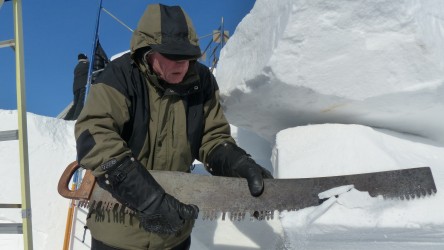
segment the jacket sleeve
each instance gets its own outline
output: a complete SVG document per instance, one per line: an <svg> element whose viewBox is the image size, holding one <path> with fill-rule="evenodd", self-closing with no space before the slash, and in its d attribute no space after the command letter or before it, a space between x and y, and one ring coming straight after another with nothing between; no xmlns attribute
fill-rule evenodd
<svg viewBox="0 0 444 250"><path fill-rule="evenodd" d="M208 71L209 74L205 80L205 84L212 84L209 93L204 94L208 97L204 104L204 128L202 140L201 145L199 152L199 156L201 161L206 165L208 158L209 153L218 145L224 142L230 142L236 144L234 140L231 135L230 126L224 115L223 109L220 103L219 91L218 88L217 83L213 75Z"/></svg>
<svg viewBox="0 0 444 250"><path fill-rule="evenodd" d="M97 177L105 173L99 166L104 163L112 159L120 160L127 156L131 156L131 151L127 146L126 142L120 136L125 124L129 119L129 107L130 103L122 92L104 83L99 83L91 85L86 103L75 125L75 132L78 162L83 167L87 169L93 170L93 174Z"/></svg>

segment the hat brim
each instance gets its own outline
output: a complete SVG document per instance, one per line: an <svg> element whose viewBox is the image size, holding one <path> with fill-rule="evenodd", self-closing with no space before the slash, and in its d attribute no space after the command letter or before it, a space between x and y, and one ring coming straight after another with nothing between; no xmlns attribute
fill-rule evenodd
<svg viewBox="0 0 444 250"><path fill-rule="evenodd" d="M174 43L153 44L149 46L153 49L153 50L162 54L169 58L168 56L169 54L171 58L177 58L174 60L198 59L201 55L200 47L195 45L193 45L188 42L176 42Z"/></svg>

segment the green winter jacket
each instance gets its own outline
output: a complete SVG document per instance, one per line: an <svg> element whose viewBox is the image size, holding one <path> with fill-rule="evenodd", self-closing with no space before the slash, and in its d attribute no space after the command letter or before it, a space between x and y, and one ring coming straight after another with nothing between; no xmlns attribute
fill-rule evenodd
<svg viewBox="0 0 444 250"><path fill-rule="evenodd" d="M87 100L75 126L78 160L81 166L92 171L96 177L105 174L98 166L114 158L119 160L127 156L134 156L148 169L189 172L195 158L205 163L211 150L225 141L235 143L230 134L230 128L219 101L218 86L213 76L207 67L195 61L190 62L189 71L180 85L169 85L160 81L158 77L140 63L133 60L135 49L147 47L144 31L146 23L140 22L131 42L131 54L126 54L108 64L103 72L90 89ZM184 241L191 233L194 221L188 221L183 230L176 235L158 235L147 232L140 226L137 217L115 211L105 211L98 209L91 209L87 218L87 225L95 239L113 247L125 249L168 249Z"/></svg>

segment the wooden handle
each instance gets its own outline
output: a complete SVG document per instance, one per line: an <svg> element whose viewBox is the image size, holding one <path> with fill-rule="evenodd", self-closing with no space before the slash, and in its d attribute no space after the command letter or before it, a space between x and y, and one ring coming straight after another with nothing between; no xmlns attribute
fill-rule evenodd
<svg viewBox="0 0 444 250"><path fill-rule="evenodd" d="M95 182L95 178L92 174L90 170L86 170L84 177L80 186L77 190L70 190L68 186L70 181L76 170L80 168L76 160L70 164L66 168L59 180L58 187L58 191L60 195L66 198L71 199L79 200L83 199L84 200L88 200L91 194L94 187Z"/></svg>

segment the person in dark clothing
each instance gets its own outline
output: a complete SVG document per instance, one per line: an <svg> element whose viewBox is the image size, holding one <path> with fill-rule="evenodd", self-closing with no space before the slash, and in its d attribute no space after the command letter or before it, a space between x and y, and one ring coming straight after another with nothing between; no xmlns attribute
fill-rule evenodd
<svg viewBox="0 0 444 250"><path fill-rule="evenodd" d="M73 104L64 119L67 120L76 120L83 108L86 90L86 86L88 77L89 63L88 59L86 55L81 52L78 56L78 63L74 70L73 93L74 95Z"/></svg>
<svg viewBox="0 0 444 250"><path fill-rule="evenodd" d="M230 132L230 126L225 117L220 101L218 85L209 68L197 61L201 54L197 36L190 18L180 6L168 6L160 4L150 4L146 10L133 34L130 45L131 51L111 61L90 88L85 106L75 125L75 132L78 162L82 168L89 169L96 178L96 184L106 190L121 204L135 211L135 215L105 211L102 206L91 207L87 216L87 226L91 232L93 250L190 249L191 232L200 209L192 204L185 204L166 192L147 170L191 172L190 167L195 159L201 161L211 175L246 178L251 196L260 196L264 189L264 178L273 178L270 172L259 165L242 149L236 143Z"/></svg>

